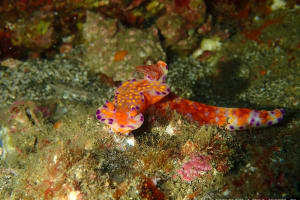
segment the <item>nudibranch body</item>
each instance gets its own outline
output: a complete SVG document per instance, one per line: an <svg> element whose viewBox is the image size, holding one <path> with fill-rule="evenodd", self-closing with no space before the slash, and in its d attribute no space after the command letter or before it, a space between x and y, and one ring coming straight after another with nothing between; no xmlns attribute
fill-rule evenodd
<svg viewBox="0 0 300 200"><path fill-rule="evenodd" d="M115 91L115 98L113 102L108 102L97 110L96 115L98 120L108 125L114 132L128 135L132 131L139 128L143 124L144 120L143 112L151 105L155 104L157 108L164 110L168 108L175 110L179 113L187 116L201 125L206 124L217 125L231 131L236 130L243 130L251 128L255 128L273 125L283 120L284 110L280 109L276 109L272 111L268 111L262 110L258 111L245 108L226 108L207 105L181 98L172 94L165 98L170 92L169 86L165 83L168 70L166 63L159 61L157 64L137 67L137 71L144 73L144 78L139 80L134 79L125 82ZM160 101L163 97L164 101Z"/></svg>
<svg viewBox="0 0 300 200"><path fill-rule="evenodd" d="M164 97L169 94L170 90L166 83L166 76L168 69L166 63L159 61L156 65L140 66L136 69L144 74L144 78L139 80L134 79L125 82L117 89L115 93L115 97L113 102L107 102L97 110L96 115L97 119L106 124L109 125L114 132L123 134L127 134L134 130L138 128L143 124L144 118L143 113L150 105L155 103L159 101Z"/></svg>

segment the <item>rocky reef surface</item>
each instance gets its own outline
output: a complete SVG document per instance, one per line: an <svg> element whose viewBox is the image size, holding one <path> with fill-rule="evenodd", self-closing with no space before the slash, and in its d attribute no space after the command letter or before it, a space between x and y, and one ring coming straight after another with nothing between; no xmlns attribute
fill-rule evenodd
<svg viewBox="0 0 300 200"><path fill-rule="evenodd" d="M78 4L47 1L24 4L20 1L13 5L6 1L0 6L1 16L0 39L0 59L0 199L185 199L246 198L284 198L300 196L298 180L299 163L300 93L300 55L300 9L295 1L266 1L254 4L243 1L238 5L225 1L217 1L213 4L202 0L178 1L142 1L96 1L78 1ZM170 110L165 114L153 107L146 112L143 126L128 137L116 135L95 119L95 110L107 100L111 100L121 81L140 76L134 69L138 65L152 64L161 59L169 64L168 83L172 91L182 97L213 105L231 107L249 107L255 109L285 108L288 114L282 123L268 128L234 132L229 132L214 126L200 126ZM199 13L194 19L189 13ZM166 24L169 19L177 23Z"/></svg>

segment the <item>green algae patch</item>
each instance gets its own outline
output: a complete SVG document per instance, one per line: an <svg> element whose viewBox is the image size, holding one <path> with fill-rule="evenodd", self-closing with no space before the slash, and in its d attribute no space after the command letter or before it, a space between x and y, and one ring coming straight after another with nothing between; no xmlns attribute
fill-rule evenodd
<svg viewBox="0 0 300 200"><path fill-rule="evenodd" d="M64 198L74 194L77 198L98 199L104 197L109 199L118 198L130 198L141 199L146 196L152 197L156 195L168 198L176 198L183 197L198 191L196 196L200 196L218 186L214 184L215 180L220 179L230 168L229 161L233 151L227 151L230 138L224 137L215 127L204 127L200 128L178 115L173 118L170 123L174 124L178 131L176 135L169 135L166 128L169 122L149 124L150 132L144 133L138 130L134 133L136 144L130 147L120 140L119 136L109 133L108 129L101 124L99 124L92 113L95 108L85 105L68 103L64 104L60 103L54 110L52 115L45 119L41 115L37 115L38 124L33 124L35 141L31 151L25 151L26 147L19 147L20 155L12 162L6 158L1 161L1 166L4 171L4 165L14 172L6 171L1 178L9 177L10 182L3 182L1 187L5 189L0 194L3 199L9 196L16 199L20 198L27 199L41 199ZM190 183L182 180L178 172L184 162L188 161L195 152L210 157L209 165L213 168L197 178ZM31 146L21 134L16 134L14 139L22 139L25 146ZM23 134L30 134L29 129L25 129ZM39 104L31 102L33 108ZM29 116L25 115L23 119L27 119ZM67 111L62 114L62 109ZM147 127L143 128L147 132ZM187 192L181 188L186 188ZM180 192L176 194L172 191Z"/></svg>

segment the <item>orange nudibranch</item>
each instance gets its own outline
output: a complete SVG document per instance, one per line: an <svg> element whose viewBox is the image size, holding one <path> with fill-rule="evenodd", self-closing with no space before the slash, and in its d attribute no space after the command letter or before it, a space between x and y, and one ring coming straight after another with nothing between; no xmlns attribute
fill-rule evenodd
<svg viewBox="0 0 300 200"><path fill-rule="evenodd" d="M225 108L207 105L170 95L166 97L171 91L166 83L166 77L168 70L167 64L162 61L158 61L157 64L136 67L138 71L144 73L144 78L139 80L134 79L124 82L115 92L115 97L113 102L107 102L96 111L96 118L100 121L108 125L114 132L128 135L132 131L139 128L143 124L144 120L143 113L149 106L158 102L157 107L164 108L168 107L196 121L201 125L206 124L212 124L224 127L229 130L243 130L252 127L260 127L269 126L280 122L283 118L284 110L280 109L276 109L272 111L259 111L243 108ZM164 98L164 102L160 100Z"/></svg>
<svg viewBox="0 0 300 200"><path fill-rule="evenodd" d="M128 134L133 130L139 128L142 124L144 120L143 113L150 105L154 104L159 101L164 97L169 94L170 90L166 83L166 76L168 69L167 64L161 61L158 61L157 64L137 67L137 70L144 73L144 78L139 80L133 79L125 82L117 89L115 93L115 97L113 102L107 102L96 111L96 116L98 120L110 126L113 131L117 133Z"/></svg>

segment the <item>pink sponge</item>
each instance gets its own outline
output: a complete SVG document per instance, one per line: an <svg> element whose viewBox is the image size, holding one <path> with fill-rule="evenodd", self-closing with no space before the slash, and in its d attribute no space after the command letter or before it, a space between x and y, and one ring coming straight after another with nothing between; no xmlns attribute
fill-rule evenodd
<svg viewBox="0 0 300 200"><path fill-rule="evenodd" d="M188 162L187 162L183 164L181 169L177 171L183 180L187 181L191 181L200 176L204 173L211 170L212 168L211 164L210 163L210 159L208 156L198 155L193 155Z"/></svg>

